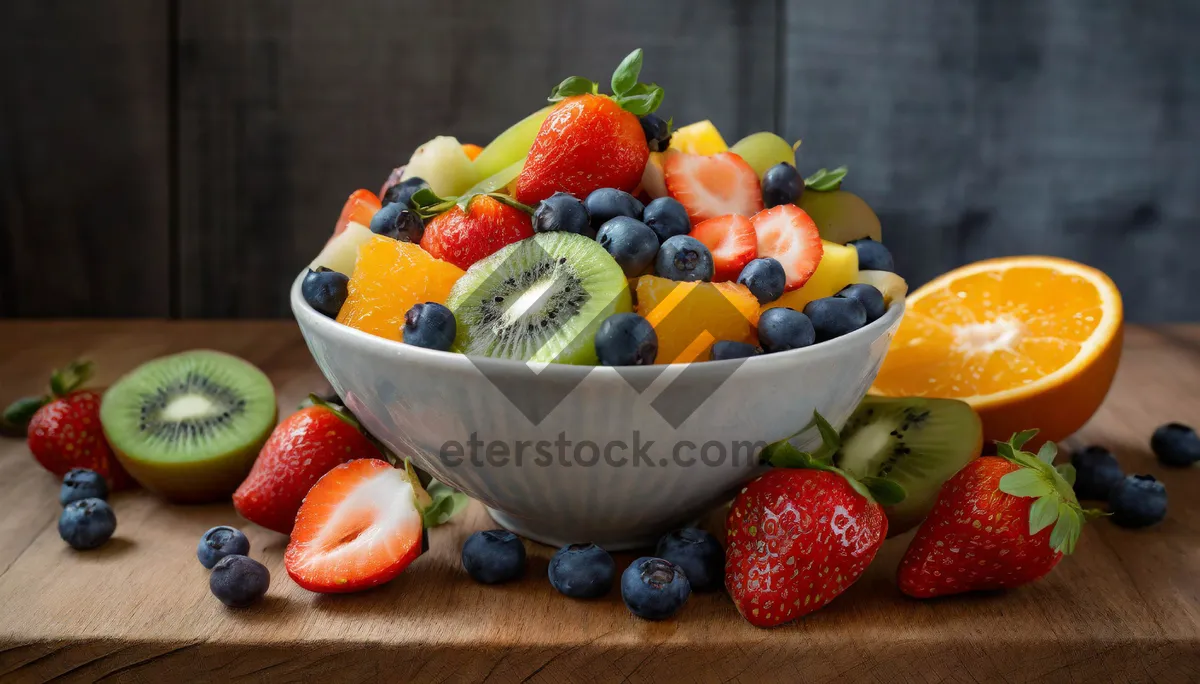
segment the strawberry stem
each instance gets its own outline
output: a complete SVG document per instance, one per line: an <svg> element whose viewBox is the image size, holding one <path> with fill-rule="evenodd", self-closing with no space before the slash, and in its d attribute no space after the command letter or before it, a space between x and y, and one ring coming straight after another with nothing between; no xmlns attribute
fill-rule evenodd
<svg viewBox="0 0 1200 684"><path fill-rule="evenodd" d="M1086 510L1081 507L1073 490L1075 475L1074 468L1068 464L1055 467L1053 461L1057 453L1057 445L1049 441L1042 445L1037 454L1021 450L1037 434L1038 430L1028 430L1014 434L1007 442L997 442L997 455L1019 467L1004 476L999 481L999 490L1011 496L1037 498L1030 508L1029 528L1031 534L1036 534L1053 524L1049 542L1053 550L1066 554L1073 553L1085 521L1104 514L1096 510Z"/></svg>

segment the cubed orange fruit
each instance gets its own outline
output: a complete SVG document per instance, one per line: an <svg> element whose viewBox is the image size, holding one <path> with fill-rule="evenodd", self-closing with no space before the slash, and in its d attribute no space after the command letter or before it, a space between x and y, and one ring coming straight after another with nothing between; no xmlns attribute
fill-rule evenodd
<svg viewBox="0 0 1200 684"><path fill-rule="evenodd" d="M451 264L434 258L417 245L376 235L360 248L356 265L348 286L348 296L337 318L338 322L381 337L398 341L402 339L402 328L405 314L414 304L428 302L444 303L451 288L464 271Z"/></svg>
<svg viewBox="0 0 1200 684"><path fill-rule="evenodd" d="M636 282L637 310L654 327L658 337L659 347L656 364L708 361L710 348L716 341L727 340L756 343L755 326L759 307L756 299L745 286L732 282L709 283L705 282L680 282L649 275L639 277Z"/></svg>

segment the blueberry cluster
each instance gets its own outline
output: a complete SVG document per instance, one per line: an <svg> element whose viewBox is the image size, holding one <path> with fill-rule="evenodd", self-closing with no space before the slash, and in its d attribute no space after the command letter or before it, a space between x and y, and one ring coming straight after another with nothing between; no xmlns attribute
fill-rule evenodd
<svg viewBox="0 0 1200 684"><path fill-rule="evenodd" d="M266 594L270 581L270 573L263 564L249 557L250 545L248 538L238 529L227 526L216 526L205 532L197 545L197 557L202 566L212 571L209 580L210 592L227 607L238 608L247 607L261 600Z"/></svg>
<svg viewBox="0 0 1200 684"><path fill-rule="evenodd" d="M60 489L59 500L64 509L59 518L57 528L61 538L75 550L91 550L104 545L114 534L117 522L114 511L107 502L108 486L104 478L95 471L76 467L65 474Z"/></svg>

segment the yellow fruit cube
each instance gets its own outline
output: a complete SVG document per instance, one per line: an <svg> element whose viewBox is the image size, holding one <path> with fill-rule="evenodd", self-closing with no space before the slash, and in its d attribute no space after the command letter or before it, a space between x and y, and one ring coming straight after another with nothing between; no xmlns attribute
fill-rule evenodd
<svg viewBox="0 0 1200 684"><path fill-rule="evenodd" d="M822 240L824 253L816 270L810 278L801 288L785 293L779 300L763 305L762 310L778 307L787 307L801 312L805 305L813 300L834 295L844 287L855 282L858 274L858 257L856 248Z"/></svg>
<svg viewBox="0 0 1200 684"><path fill-rule="evenodd" d="M728 146L715 126L708 119L676 129L672 135L669 148L692 154L707 155L717 154L728 150Z"/></svg>

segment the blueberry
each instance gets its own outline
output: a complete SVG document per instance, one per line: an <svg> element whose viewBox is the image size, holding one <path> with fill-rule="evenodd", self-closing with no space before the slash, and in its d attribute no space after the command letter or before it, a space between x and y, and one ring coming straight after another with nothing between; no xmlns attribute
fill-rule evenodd
<svg viewBox="0 0 1200 684"><path fill-rule="evenodd" d="M415 346L443 351L448 351L454 342L456 334L456 321L453 313L444 305L432 302L414 304L406 313L403 328L403 342Z"/></svg>
<svg viewBox="0 0 1200 684"><path fill-rule="evenodd" d="M1076 480L1073 487L1078 499L1085 500L1095 500L1106 501L1114 487L1124 479L1124 475L1116 459L1110 451L1100 446L1090 446L1072 453L1070 460L1076 471Z"/></svg>
<svg viewBox="0 0 1200 684"><path fill-rule="evenodd" d="M1160 462L1166 465L1176 467L1187 467L1200 461L1200 438L1193 428L1179 423L1170 423L1161 426L1155 430L1151 439L1151 447Z"/></svg>
<svg viewBox="0 0 1200 684"><path fill-rule="evenodd" d="M882 317L886 310L886 305L881 291L873 285L860 283L856 283L847 286L838 292L835 296L859 301L866 313L866 322L870 323Z"/></svg>
<svg viewBox="0 0 1200 684"><path fill-rule="evenodd" d="M804 187L804 180L794 166L785 162L781 162L767 169L762 178L762 196L765 207L770 208L781 205L795 203L800 197Z"/></svg>
<svg viewBox="0 0 1200 684"><path fill-rule="evenodd" d="M674 564L682 569L692 590L698 592L702 592L719 589L724 586L725 553L719 542L708 532L695 528L685 528L668 533L660 539L656 549L657 556Z"/></svg>
<svg viewBox="0 0 1200 684"><path fill-rule="evenodd" d="M659 248L658 238L652 230L639 220L620 216L605 222L596 235L597 242L609 252L628 277L640 276L654 260Z"/></svg>
<svg viewBox="0 0 1200 684"><path fill-rule="evenodd" d="M565 232L574 233L591 237L594 233L592 232L589 216L583 202L568 193L557 192L539 204L533 215L533 228L535 232Z"/></svg>
<svg viewBox="0 0 1200 684"><path fill-rule="evenodd" d="M678 200L670 197L660 197L647 204L643 212L643 222L653 230L661 243L677 235L687 235L691 229L691 224L686 209Z"/></svg>
<svg viewBox="0 0 1200 684"><path fill-rule="evenodd" d="M652 365L655 361L658 349L658 338L655 330L646 319L635 313L619 313L610 316L601 323L595 335L595 348L601 364L608 366L623 366Z"/></svg>
<svg viewBox="0 0 1200 684"><path fill-rule="evenodd" d="M424 232L424 225L422 220L416 212L399 203L393 203L385 206L378 211L371 220L370 229L373 233L403 242L419 244Z"/></svg>
<svg viewBox="0 0 1200 684"><path fill-rule="evenodd" d="M505 530L490 530L473 533L464 544L461 557L463 567L472 578L478 582L486 584L493 584L505 582L518 578L524 571L526 562L526 552L522 541L514 534Z"/></svg>
<svg viewBox="0 0 1200 684"><path fill-rule="evenodd" d="M1164 485L1151 475L1130 475L1122 480L1113 487L1108 500L1113 523L1123 527L1138 528L1155 524L1165 517L1167 505L1167 495Z"/></svg>
<svg viewBox="0 0 1200 684"><path fill-rule="evenodd" d="M569 597L586 599L604 596L610 591L614 580L616 567L613 559L609 553L594 544L589 543L565 546L555 553L549 564L548 573L550 584L561 593Z"/></svg>
<svg viewBox="0 0 1200 684"><path fill-rule="evenodd" d="M761 352L756 346L743 342L723 340L715 342L710 350L710 360L716 361L751 357L759 355Z"/></svg>
<svg viewBox="0 0 1200 684"><path fill-rule="evenodd" d="M209 581L211 593L227 606L235 608L247 607L262 599L268 589L270 581L270 574L267 568L259 562L244 555L235 554L222 557L212 569Z"/></svg>
<svg viewBox="0 0 1200 684"><path fill-rule="evenodd" d="M863 327L867 320L866 309L855 299L836 297L826 297L809 302L804 308L804 312L811 320L818 342L830 340Z"/></svg>
<svg viewBox="0 0 1200 684"><path fill-rule="evenodd" d="M758 324L758 339L765 353L773 353L810 346L814 343L816 335L813 324L805 314L786 307L777 307L766 310L761 314Z"/></svg>
<svg viewBox="0 0 1200 684"><path fill-rule="evenodd" d="M107 502L98 498L86 498L69 503L64 507L58 522L58 530L60 537L74 549L85 550L97 548L107 542L113 535L117 522L114 512Z"/></svg>
<svg viewBox="0 0 1200 684"><path fill-rule="evenodd" d="M752 260L744 266L738 278L737 282L747 287L760 303L767 303L778 300L783 294L786 283L786 274L781 264L773 258L765 257Z"/></svg>
<svg viewBox="0 0 1200 684"><path fill-rule="evenodd" d="M210 529L202 536L197 547L197 557L200 563L206 568L211 569L222 559L231 555L247 555L250 550L250 544L248 538L238 529L227 526L218 526Z"/></svg>
<svg viewBox="0 0 1200 684"><path fill-rule="evenodd" d="M663 242L656 259L655 266L656 275L676 281L711 281L714 273L714 267L711 252L703 243L687 235L676 235Z"/></svg>
<svg viewBox="0 0 1200 684"><path fill-rule="evenodd" d="M623 572L621 580L621 591L623 600L627 607L634 615L649 620L662 620L670 617L680 609L689 597L691 590L688 580L682 569L670 562L660 558L642 557L636 560Z"/></svg>
<svg viewBox="0 0 1200 684"><path fill-rule="evenodd" d="M75 468L68 471L63 478L59 496L60 505L64 506L78 500L90 498L94 498L103 500L107 498L108 492L107 483L103 477L94 471L81 468Z"/></svg>
<svg viewBox="0 0 1200 684"><path fill-rule="evenodd" d="M857 239L848 243L856 248L858 254L859 270L873 270L894 272L894 262L890 251L880 242L875 241L870 238Z"/></svg>
<svg viewBox="0 0 1200 684"><path fill-rule="evenodd" d="M593 230L598 231L603 224L618 216L624 216L636 219L640 221L643 215L644 207L642 203L630 194L613 188L602 188L594 191L583 201L590 219Z"/></svg>
<svg viewBox="0 0 1200 684"><path fill-rule="evenodd" d="M640 118L641 125L645 135L648 147L651 152L664 152L668 149L671 137L670 124L654 114L648 114Z"/></svg>
<svg viewBox="0 0 1200 684"><path fill-rule="evenodd" d="M429 183L418 177L412 177L401 181L389 187L385 192L381 199L382 206L387 206L394 203L401 205L403 207L410 207L412 195L420 189L430 189Z"/></svg>
<svg viewBox="0 0 1200 684"><path fill-rule="evenodd" d="M302 282L301 294L307 303L318 312L331 318L335 318L343 305L348 295L348 284L349 278L344 274L331 270L323 265L314 270L310 269Z"/></svg>

